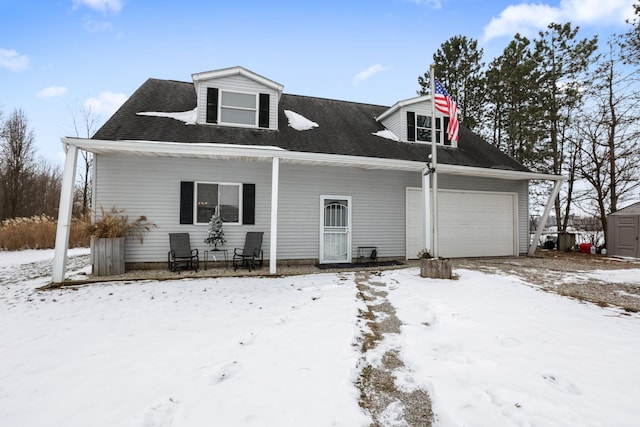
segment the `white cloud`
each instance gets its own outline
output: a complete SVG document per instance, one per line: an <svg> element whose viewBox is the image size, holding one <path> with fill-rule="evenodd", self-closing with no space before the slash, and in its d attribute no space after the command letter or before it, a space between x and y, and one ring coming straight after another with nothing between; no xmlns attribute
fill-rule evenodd
<svg viewBox="0 0 640 427"><path fill-rule="evenodd" d="M91 97L84 102L84 107L100 115L111 116L129 97L125 95L106 91L100 93L98 97Z"/></svg>
<svg viewBox="0 0 640 427"><path fill-rule="evenodd" d="M29 64L29 60L27 56L20 54L14 50L10 49L6 49L0 48L0 68L5 68L11 71L17 72L25 70Z"/></svg>
<svg viewBox="0 0 640 427"><path fill-rule="evenodd" d="M435 9L440 9L441 7L441 1L439 0L410 0L419 5L425 4Z"/></svg>
<svg viewBox="0 0 640 427"><path fill-rule="evenodd" d="M63 86L52 86L43 89L38 92L37 97L40 98L46 98L44 99L60 96L65 95L67 91L67 87Z"/></svg>
<svg viewBox="0 0 640 427"><path fill-rule="evenodd" d="M633 10L632 6L635 0L609 0L605 2L598 0L562 0L558 7L540 3L522 3L509 6L502 11L498 17L494 17L484 29L484 41L503 36L512 36L516 33L532 36L545 29L550 23L555 22L559 23L570 22L575 25L590 24L594 25L609 24L624 24L625 19L633 15Z"/></svg>
<svg viewBox="0 0 640 427"><path fill-rule="evenodd" d="M76 9L85 6L97 10L104 12L110 12L117 13L121 11L123 5L121 0L73 0L74 8Z"/></svg>
<svg viewBox="0 0 640 427"><path fill-rule="evenodd" d="M387 70L387 68L379 64L376 64L356 74L354 78L353 83L357 85L363 81L371 77L375 74Z"/></svg>
<svg viewBox="0 0 640 427"><path fill-rule="evenodd" d="M551 6L540 4L527 4L523 3L518 5L511 5L504 9L497 18L494 17L484 29L484 39L485 41L502 36L512 36L517 33L528 35L534 34L543 29L550 23L558 20L561 15L559 9Z"/></svg>
<svg viewBox="0 0 640 427"><path fill-rule="evenodd" d="M86 20L83 24L83 28L87 31L91 33L103 32L115 30L113 26L110 21L100 21Z"/></svg>

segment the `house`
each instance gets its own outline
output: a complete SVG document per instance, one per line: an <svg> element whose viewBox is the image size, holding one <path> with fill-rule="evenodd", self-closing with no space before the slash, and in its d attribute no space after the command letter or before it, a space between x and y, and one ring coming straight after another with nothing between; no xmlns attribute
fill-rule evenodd
<svg viewBox="0 0 640 427"><path fill-rule="evenodd" d="M271 273L276 273L276 261L301 260L324 263L351 262L360 247L376 246L378 257L416 258L419 250L439 248L440 257L500 256L525 254L530 250L528 222L528 184L531 179L553 180L559 191L560 176L533 173L461 125L458 143L448 141L445 131L449 118L436 112L437 163L434 174L429 174L428 160L433 148L431 141L431 96L421 96L385 106L285 94L280 84L244 68L235 67L193 74L191 82L148 79L91 139L62 138L67 150L54 269L54 282L64 279L71 198L78 149L94 153L93 206L120 207L132 216L145 215L158 226L145 238L143 246L132 239L126 243L126 263L160 262L166 259L169 232L189 232L193 246L207 249L203 242L214 207L221 211L228 248L241 247L246 231L264 231L263 247ZM429 192L437 176L437 210Z"/></svg>
<svg viewBox="0 0 640 427"><path fill-rule="evenodd" d="M639 243L640 231L640 202L636 202L607 216L607 234L606 243L608 254L614 256L640 258L640 247Z"/></svg>

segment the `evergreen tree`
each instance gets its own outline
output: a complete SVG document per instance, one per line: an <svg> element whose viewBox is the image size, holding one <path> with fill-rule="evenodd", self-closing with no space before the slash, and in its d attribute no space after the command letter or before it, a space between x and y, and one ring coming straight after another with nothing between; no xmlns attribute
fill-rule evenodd
<svg viewBox="0 0 640 427"><path fill-rule="evenodd" d="M597 48L597 38L576 40L579 27L573 28L570 23L563 24L551 23L546 31L539 33L539 37L535 42L535 56L539 65L540 78L537 86L540 96L540 106L545 115L541 127L546 133L545 142L550 153L546 170L554 174L568 173L570 177L576 176L570 166L575 165L574 150L567 159L565 155L569 151L568 131L573 114L581 102L586 80L586 74L594 59L593 54ZM555 200L555 211L559 231L565 231L572 203L572 183L570 179L569 188L565 195L565 212L562 216L560 195Z"/></svg>
<svg viewBox="0 0 640 427"><path fill-rule="evenodd" d="M499 57L492 61L486 73L487 129L488 139L496 146L518 161L534 169L540 157L538 143L541 138L539 130L542 112L539 106L538 93L534 85L525 83L538 81L539 77L536 60L530 47L531 43L526 37L516 34L514 38Z"/></svg>
<svg viewBox="0 0 640 427"><path fill-rule="evenodd" d="M216 250L218 245L223 245L226 243L226 239L224 238L223 223L216 209L210 220L208 230L208 235L204 242L215 247Z"/></svg>
<svg viewBox="0 0 640 427"><path fill-rule="evenodd" d="M483 64L482 60L483 50L478 48L477 40L468 38L464 36L454 36L442 44L433 57L436 78L442 83L456 102L460 113L460 123L472 130L476 130L482 122L484 82ZM418 76L418 82L421 87L417 94L424 95L430 93L430 73L426 72L423 76Z"/></svg>
<svg viewBox="0 0 640 427"><path fill-rule="evenodd" d="M640 1L633 5L635 13L634 18L627 20L627 23L631 25L631 29L623 35L624 39L623 47L625 52L624 59L631 63L640 64Z"/></svg>

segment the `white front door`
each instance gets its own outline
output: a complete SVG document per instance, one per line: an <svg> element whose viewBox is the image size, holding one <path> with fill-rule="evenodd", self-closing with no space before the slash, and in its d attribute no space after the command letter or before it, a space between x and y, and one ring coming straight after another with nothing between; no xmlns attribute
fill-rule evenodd
<svg viewBox="0 0 640 427"><path fill-rule="evenodd" d="M321 211L320 220L320 263L344 263L351 262L351 198L347 196L321 196L321 200L320 207Z"/></svg>

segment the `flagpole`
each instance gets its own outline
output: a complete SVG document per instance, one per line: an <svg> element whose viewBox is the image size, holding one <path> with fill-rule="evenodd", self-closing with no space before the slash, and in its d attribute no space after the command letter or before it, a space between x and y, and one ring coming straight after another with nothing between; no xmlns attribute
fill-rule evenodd
<svg viewBox="0 0 640 427"><path fill-rule="evenodd" d="M431 151L432 171L431 175L432 179L432 201L431 205L432 213L431 217L432 237L432 251L431 255L435 258L438 258L438 199L437 194L438 190L437 169L437 144L436 140L435 91L435 68L434 64L430 64L430 78L432 102L431 103L431 140L432 144Z"/></svg>

